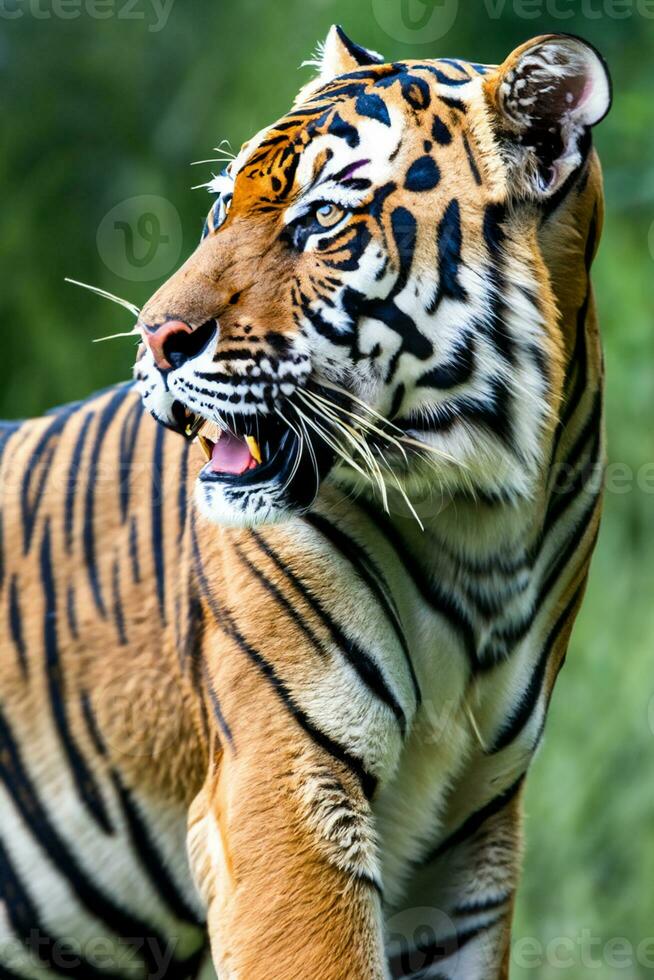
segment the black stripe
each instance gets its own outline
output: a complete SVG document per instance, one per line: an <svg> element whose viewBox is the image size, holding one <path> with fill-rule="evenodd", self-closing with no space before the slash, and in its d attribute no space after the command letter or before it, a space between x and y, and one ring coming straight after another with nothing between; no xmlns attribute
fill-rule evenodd
<svg viewBox="0 0 654 980"><path fill-rule="evenodd" d="M475 664L477 659L476 642L472 624L456 603L455 599L444 592L434 583L428 581L424 572L412 554L408 551L404 542L390 520L378 512L363 498L359 498L356 503L364 511L393 549L412 582L423 598L433 610L445 618L448 623L459 635L471 664Z"/></svg>
<svg viewBox="0 0 654 980"><path fill-rule="evenodd" d="M363 117L371 118L379 122L388 127L391 126L390 116L386 105L381 97L373 93L366 94L362 93L357 99L355 106L356 113Z"/></svg>
<svg viewBox="0 0 654 980"><path fill-rule="evenodd" d="M272 595L274 599L287 613L292 620L323 658L327 658L330 654L321 640L298 611L275 584L261 571L250 560L237 543L234 547L240 559L254 576L258 579L266 590Z"/></svg>
<svg viewBox="0 0 654 980"><path fill-rule="evenodd" d="M455 199L451 199L438 225L437 234L438 264L439 280L437 292L427 311L431 316L435 313L444 297L461 302L467 300L467 292L460 282L459 275L462 259L461 253L462 245L462 233L459 202Z"/></svg>
<svg viewBox="0 0 654 980"><path fill-rule="evenodd" d="M405 949L402 953L392 959L390 966L393 972L393 977L403 980L450 980L443 974L434 974L430 968L437 963L443 962L456 955L467 945L483 933L495 927L505 916L500 915L487 922L465 929L458 930L455 934L417 946L413 951L413 956L417 953L425 957L425 963L416 971L408 964L406 968L411 972L406 972L402 962L407 963L406 956L411 955L411 951Z"/></svg>
<svg viewBox="0 0 654 980"><path fill-rule="evenodd" d="M9 621L11 637L17 652L22 675L26 678L29 673L29 668L27 658L27 652L23 632L17 576L13 575L11 581L9 595Z"/></svg>
<svg viewBox="0 0 654 980"><path fill-rule="evenodd" d="M284 564L273 550L256 532L252 532L252 536L262 550L297 589L311 608L328 630L343 657L355 671L368 689L381 701L387 705L396 718L403 734L406 729L406 719L403 711L389 687L379 667L366 651L353 640L348 638L319 601L296 575Z"/></svg>
<svg viewBox="0 0 654 980"><path fill-rule="evenodd" d="M104 833L111 835L114 831L101 792L72 734L67 713L64 673L60 659L57 629L57 604L51 550L50 517L45 525L40 555L40 572L45 604L43 626L46 678L51 709L57 732L79 797L90 815Z"/></svg>
<svg viewBox="0 0 654 980"><path fill-rule="evenodd" d="M578 182L578 194L582 194L588 180L589 170L587 165L588 156L592 147L592 136L589 128L577 142L577 148L582 158L579 164L555 193L545 200L542 206L541 224L546 223L567 197Z"/></svg>
<svg viewBox="0 0 654 980"><path fill-rule="evenodd" d="M590 273L597 237L598 216L596 206L590 223L585 250L585 266L587 277L587 288L577 316L575 341L574 348L566 368L564 383L564 404L553 452L554 459L563 432L574 415L587 388L588 378L588 357L586 323L591 297ZM573 373L576 367L576 375L573 382Z"/></svg>
<svg viewBox="0 0 654 980"><path fill-rule="evenodd" d="M541 696L545 674L551 653L562 631L572 614L583 593L584 584L577 589L556 620L548 634L527 685L510 715L503 723L488 751L493 754L503 750L519 736L531 717Z"/></svg>
<svg viewBox="0 0 654 980"><path fill-rule="evenodd" d="M0 895L13 932L27 952L31 953L44 969L80 980L122 980L119 974L98 969L81 954L80 949L62 938L54 939L44 927L37 906L21 879L0 838Z"/></svg>
<svg viewBox="0 0 654 980"><path fill-rule="evenodd" d="M576 555L596 511L600 494L594 496L590 505L583 513L563 548L557 551L556 559L552 561L541 583L538 593L531 610L523 619L502 630L496 631L487 642L483 657L478 664L478 669L484 671L493 669L501 660L505 660L513 650L518 642L524 638L530 630L539 611L541 611L560 576ZM592 553L597 534L597 530L587 554ZM543 545L539 540L538 547Z"/></svg>
<svg viewBox="0 0 654 980"><path fill-rule="evenodd" d="M440 96L440 101L446 105L450 108L459 111L464 114L466 114L468 110L466 105L459 99L447 96Z"/></svg>
<svg viewBox="0 0 654 980"><path fill-rule="evenodd" d="M213 683L205 667L204 674L205 684L209 694L213 713L224 736L233 751L236 749L233 734L223 712L222 707Z"/></svg>
<svg viewBox="0 0 654 980"><path fill-rule="evenodd" d="M104 758L107 756L107 750L98 726L89 695L86 691L82 691L80 697L80 702L82 711L82 715L91 741L97 753Z"/></svg>
<svg viewBox="0 0 654 980"><path fill-rule="evenodd" d="M21 514L23 529L23 550L26 555L30 546L47 478L51 470L51 465L58 441L51 445L51 441L62 433L69 418L79 407L78 402L61 409L39 439L31 455L31 460L25 468L21 489Z"/></svg>
<svg viewBox="0 0 654 980"><path fill-rule="evenodd" d="M595 474L600 459L601 439L602 394L597 392L589 415L565 459L562 463L555 463L549 477L554 480L544 524L543 536L546 536L568 507L584 490ZM590 439L590 456L584 465L572 476L570 471L580 458ZM560 488L556 486L562 472L567 482L565 486Z"/></svg>
<svg viewBox="0 0 654 980"><path fill-rule="evenodd" d="M416 382L416 386L435 388L441 390L448 390L465 383L471 379L475 366L475 343L474 338L470 331L464 331L456 347L452 352L447 361L432 368L419 377Z"/></svg>
<svg viewBox="0 0 654 980"><path fill-rule="evenodd" d="M488 912L493 911L505 905L513 899L514 891L506 891L494 897L475 899L458 905L451 911L451 915L459 917L482 914Z"/></svg>
<svg viewBox="0 0 654 980"><path fill-rule="evenodd" d="M413 65L412 70L420 70L425 71L434 76L439 84L456 87L464 85L470 81L470 77L466 73L464 78L453 78L438 68L433 64L421 64ZM465 71L461 67L446 59L438 59L440 63L449 64L461 71Z"/></svg>
<svg viewBox="0 0 654 980"><path fill-rule="evenodd" d="M482 183L482 179L467 136L464 133L462 137L466 154L472 175L475 182L480 187Z"/></svg>
<svg viewBox="0 0 654 980"><path fill-rule="evenodd" d="M346 559L376 599L390 623L403 652L411 681L417 707L422 703L422 696L411 658L407 639L396 606L390 597L392 593L387 581L381 570L363 546L349 537L320 514L315 512L305 517L305 521L310 524L329 541Z"/></svg>
<svg viewBox="0 0 654 980"><path fill-rule="evenodd" d="M444 840L421 861L419 865L425 865L434 861L442 855L470 839L477 833L484 824L499 813L516 797L524 782L526 773L523 773L513 784L466 819L459 828Z"/></svg>
<svg viewBox="0 0 654 980"><path fill-rule="evenodd" d="M131 477L131 469L138 436L138 431L141 419L144 413L142 404L139 398L126 415L121 426L119 450L119 495L121 519L123 523L126 521L129 505Z"/></svg>
<svg viewBox="0 0 654 980"><path fill-rule="evenodd" d="M93 412L89 412L84 419L77 437L67 478L66 493L64 508L64 519L65 545L67 553L71 551L73 539L73 523L75 502L77 498L78 481L80 476L80 465L83 452L90 425L95 416Z"/></svg>
<svg viewBox="0 0 654 980"><path fill-rule="evenodd" d="M357 96L364 91L365 86L362 83L356 83L339 85L333 88L328 88L324 91L320 91L317 95L312 96L308 101L310 102L321 101L327 97L330 101L340 98L338 97L347 98ZM287 115L304 115L306 111L303 109Z"/></svg>
<svg viewBox="0 0 654 980"><path fill-rule="evenodd" d="M129 551L132 570L132 577L135 584L141 583L141 575L138 550L138 529L135 516L130 517L129 544Z"/></svg>
<svg viewBox="0 0 654 980"><path fill-rule="evenodd" d="M120 590L120 568L118 559L115 559L113 564L112 573L112 594L113 616L118 636L119 643L123 646L127 645L128 640L125 627L125 621Z"/></svg>
<svg viewBox="0 0 654 980"><path fill-rule="evenodd" d="M102 921L117 935L131 939L148 937L158 943L161 950L167 948L164 939L145 922L126 913L120 906L116 905L89 879L74 855L50 821L46 810L38 796L27 773L9 726L0 707L0 779L4 784L16 808L33 837L47 853L49 861L68 883L78 899L90 915ZM152 957L148 942L144 946L144 957L150 970L154 972L159 968L156 959Z"/></svg>
<svg viewBox="0 0 654 980"><path fill-rule="evenodd" d="M488 382L489 394L483 398L463 394L453 396L451 400L431 407L429 418L423 420L408 418L396 419L395 424L406 431L421 432L447 432L460 423L475 423L485 429L504 444L522 462L522 458L513 439L513 425L510 412L511 394L507 383L498 376Z"/></svg>
<svg viewBox="0 0 654 980"><path fill-rule="evenodd" d="M337 111L332 116L329 126L327 128L327 133L338 138L343 139L350 148L354 148L358 146L360 142L360 135L356 127L344 120Z"/></svg>
<svg viewBox="0 0 654 980"><path fill-rule="evenodd" d="M190 447L188 443L185 443L180 458L179 482L177 503L178 501L178 518L179 524L178 543L181 543L186 526L187 511L188 503L187 496L188 464Z"/></svg>
<svg viewBox="0 0 654 980"><path fill-rule="evenodd" d="M90 458L84 507L83 542L85 565L95 605L102 618L106 618L107 612L103 597L96 558L96 547L94 523L96 492L98 481L98 468L100 463L102 446L108 429L116 413L129 393L130 385L122 385L115 390L100 415Z"/></svg>
<svg viewBox="0 0 654 980"><path fill-rule="evenodd" d="M203 924L179 890L167 868L165 859L158 851L145 821L132 797L131 793L122 782L118 773L112 771L112 780L122 808L132 846L132 851L145 875L162 902L177 919L201 929Z"/></svg>
<svg viewBox="0 0 654 980"><path fill-rule="evenodd" d="M494 644L501 643L504 649L503 656L487 656L478 665L479 669L484 670L492 669L500 659L505 659L519 641L527 635L538 613L543 607L561 574L578 552L579 547L589 528L597 509L601 493L598 491L593 494L590 503L574 525L564 547L559 547L555 557L551 562L541 581L540 587L530 613L521 620L502 630L495 632L491 639ZM541 534L533 547L530 559L531 566L540 553L545 539ZM587 554L591 555L598 533L598 529Z"/></svg>
<svg viewBox="0 0 654 980"><path fill-rule="evenodd" d="M71 583L67 588L66 605L67 621L71 636L76 641L79 637L76 606L76 600L74 588Z"/></svg>
<svg viewBox="0 0 654 980"><path fill-rule="evenodd" d="M245 639L240 633L228 612L219 605L211 591L205 575L194 525L192 525L193 549L197 576L204 597L216 622L229 638L233 640L269 683L281 701L297 723L316 744L353 773L359 782L366 798L371 800L377 785L377 779L367 771L362 760L354 755L312 723L301 707L297 704L283 681L277 674L273 666L254 648Z"/></svg>
<svg viewBox="0 0 654 980"><path fill-rule="evenodd" d="M545 600L563 571L577 552L581 543L587 532L597 509L600 497L598 492L592 498L590 505L586 508L573 530L564 548L558 550L556 558L551 564L539 590L536 606L537 610L542 608Z"/></svg>
<svg viewBox="0 0 654 980"><path fill-rule="evenodd" d="M443 122L437 114L434 118L432 126L432 136L437 143L442 146L449 145L452 141L452 135L448 128Z"/></svg>
<svg viewBox="0 0 654 980"><path fill-rule="evenodd" d="M158 603L161 619L165 622L165 579L163 529L163 485L164 477L163 462L165 429L158 425L155 437L152 470L151 495L151 537Z"/></svg>
<svg viewBox="0 0 654 980"><path fill-rule="evenodd" d="M412 213L403 207L396 207L391 214L391 228L396 249L399 268L399 274L390 296L397 296L404 290L409 278L414 259L418 230L417 222Z"/></svg>

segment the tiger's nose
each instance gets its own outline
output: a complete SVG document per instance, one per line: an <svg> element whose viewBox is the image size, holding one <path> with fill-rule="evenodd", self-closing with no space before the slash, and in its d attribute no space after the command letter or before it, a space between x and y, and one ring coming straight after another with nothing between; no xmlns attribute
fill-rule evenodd
<svg viewBox="0 0 654 980"><path fill-rule="evenodd" d="M143 331L145 343L152 353L156 366L162 371L167 371L181 366L190 355L189 345L188 341L193 332L192 328L186 322L179 320L169 320L153 330L147 327Z"/></svg>

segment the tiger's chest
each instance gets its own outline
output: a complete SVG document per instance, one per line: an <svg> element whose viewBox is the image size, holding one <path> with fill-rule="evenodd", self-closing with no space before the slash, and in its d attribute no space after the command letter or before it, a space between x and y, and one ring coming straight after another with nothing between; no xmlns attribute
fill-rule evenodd
<svg viewBox="0 0 654 980"><path fill-rule="evenodd" d="M455 551L445 535L400 534L396 523L374 514L374 521L344 527L350 544L334 561L349 592L357 594L356 606L341 605L342 622L362 647L371 651L409 720L405 733L397 732L394 761L373 802L376 819L385 898L390 907L400 900L417 864L470 815L523 774L540 737L547 704L547 687L544 680L551 648L553 614L568 586L567 575L555 582L559 558L554 543L541 549L527 546L527 536L514 535L511 548L469 548L467 556ZM369 730L368 741L372 747L383 744L387 729Z"/></svg>

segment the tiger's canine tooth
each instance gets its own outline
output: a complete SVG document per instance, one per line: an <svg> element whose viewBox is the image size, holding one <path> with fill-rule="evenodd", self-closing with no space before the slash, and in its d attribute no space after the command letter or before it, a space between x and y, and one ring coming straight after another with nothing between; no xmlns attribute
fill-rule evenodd
<svg viewBox="0 0 654 980"><path fill-rule="evenodd" d="M262 457L260 448L256 439L252 436L246 436L245 440L252 456L257 462L258 464L262 464Z"/></svg>
<svg viewBox="0 0 654 980"><path fill-rule="evenodd" d="M212 459L212 445L210 441L202 435L198 435L198 441L205 456L208 461Z"/></svg>
<svg viewBox="0 0 654 980"><path fill-rule="evenodd" d="M185 429L185 433L188 438L193 438L199 434L206 424L206 420L201 416L195 416L195 418L188 421Z"/></svg>

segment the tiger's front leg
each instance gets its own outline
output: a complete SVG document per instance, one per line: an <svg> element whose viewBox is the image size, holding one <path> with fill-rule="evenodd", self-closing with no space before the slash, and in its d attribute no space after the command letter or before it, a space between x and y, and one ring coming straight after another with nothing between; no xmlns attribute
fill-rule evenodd
<svg viewBox="0 0 654 980"><path fill-rule="evenodd" d="M384 955L380 876L370 803L377 781L366 755L366 745L391 755L396 723L388 708L361 710L355 683L339 691L342 664L334 664L326 627L297 593L287 592L295 612L281 600L281 574L265 551L246 544L230 552L228 577L216 588L210 556L199 557L198 587L205 609L203 668L212 741L211 762L204 787L192 805L189 820L189 850L192 869L206 906L214 963L219 977L237 980L375 980L389 976ZM376 719L381 719L376 741L371 743Z"/></svg>
<svg viewBox="0 0 654 980"><path fill-rule="evenodd" d="M207 905L209 932L217 976L245 980L271 979L374 980L387 976L383 965L380 908L369 807L361 788L342 766L328 763L306 738L289 731L287 720L267 698L251 698L251 716L235 728L236 751L228 747L216 763L192 809L190 820L190 854L196 879Z"/></svg>
<svg viewBox="0 0 654 980"><path fill-rule="evenodd" d="M452 790L440 839L414 866L411 881L402 902L390 911L387 923L391 973L393 980L508 980L512 921L522 853L521 804L524 782L524 765L518 765L517 773L489 771L481 758Z"/></svg>

